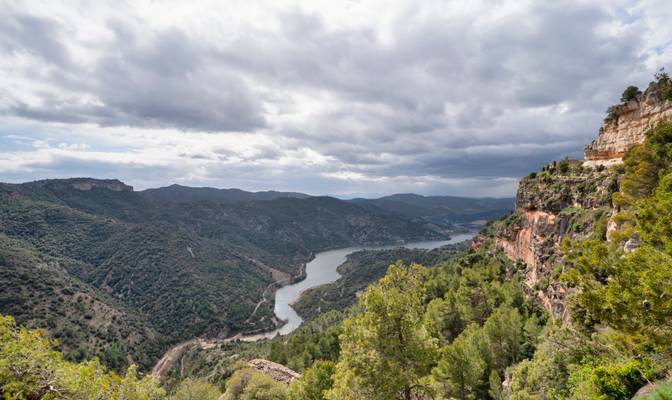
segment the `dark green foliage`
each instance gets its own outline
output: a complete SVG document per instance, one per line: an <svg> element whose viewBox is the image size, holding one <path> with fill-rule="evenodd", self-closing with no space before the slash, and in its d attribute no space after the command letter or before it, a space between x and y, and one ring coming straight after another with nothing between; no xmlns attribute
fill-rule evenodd
<svg viewBox="0 0 672 400"><path fill-rule="evenodd" d="M295 380L289 387L288 392L288 400L324 400L327 391L333 387L333 376L335 372L335 363L330 361L317 361L313 366L304 372L299 380Z"/></svg>
<svg viewBox="0 0 672 400"><path fill-rule="evenodd" d="M297 371L301 371L313 365L314 361L321 360L336 361L340 351L338 336L341 332L340 322L342 318L342 314L335 312L322 313L317 319L303 325L287 337L279 337L273 340L270 345L270 351L266 357L270 360L283 364Z"/></svg>
<svg viewBox="0 0 672 400"><path fill-rule="evenodd" d="M637 86L628 86L624 91L622 95L620 100L622 103L626 103L629 101L636 99L638 95L642 93Z"/></svg>
<svg viewBox="0 0 672 400"><path fill-rule="evenodd" d="M145 317L103 292L95 289L67 273L64 268L77 263L72 260L41 255L30 245L8 238L0 233L0 253L5 260L4 266L0 269L0 309L15 316L18 322L33 327L45 327L60 342L60 348L68 354L70 359L79 361L96 355L110 367L118 371L125 369L130 358L144 368L150 367L154 359L159 356L168 340L151 328Z"/></svg>
<svg viewBox="0 0 672 400"><path fill-rule="evenodd" d="M336 312L327 312L312 320L305 323L287 336L279 336L271 340L266 340L258 342L236 342L221 344L212 348L204 349L196 347L187 351L176 365L174 370L169 372L168 387L173 386L186 378L193 378L206 379L212 382L218 382L230 377L239 367L237 362L241 359L263 358L289 366L293 369L300 372L312 366L316 360L329 360L334 361L338 359L340 348L338 336L341 332L340 324L344 317L342 313Z"/></svg>
<svg viewBox="0 0 672 400"><path fill-rule="evenodd" d="M513 209L514 200L510 198L472 198L449 196L424 196L413 194L396 194L376 199L353 199L352 202L385 210L396 214L414 218L421 218L431 223L450 228L455 224L467 223L479 220L488 220L499 217Z"/></svg>
<svg viewBox="0 0 672 400"><path fill-rule="evenodd" d="M666 71L662 67L654 76L655 81L659 85L660 89L661 97L664 100L672 101L672 81Z"/></svg>

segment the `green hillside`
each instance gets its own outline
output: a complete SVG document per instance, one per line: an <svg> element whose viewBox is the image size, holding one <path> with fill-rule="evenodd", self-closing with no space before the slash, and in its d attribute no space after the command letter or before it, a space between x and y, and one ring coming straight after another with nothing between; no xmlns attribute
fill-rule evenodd
<svg viewBox="0 0 672 400"><path fill-rule="evenodd" d="M18 185L0 183L0 232L7 253L19 249L21 256L4 257L12 262L3 267L3 286L11 289L0 304L0 312L15 315L20 323L45 327L61 342L66 353L75 358L97 354L106 363L115 348L105 348L104 343L120 347L123 361L108 361L109 366L122 367L133 361L148 369L167 344L200 336L223 337L233 333L274 327L272 301L260 303L263 293L278 277L300 276L302 265L318 250L352 245L394 243L400 240L443 237L418 223L394 217L380 210L373 211L332 198L286 198L238 203L207 202L158 204L118 181L78 178L65 180L47 180ZM57 263L58 275L45 282L40 265ZM107 322L101 325L98 315L128 314L123 323ZM85 296L61 291L65 285L75 285ZM108 331L109 323L124 332ZM49 295L52 290L60 296L52 299ZM21 292L21 300L12 293ZM54 317L62 320L54 326Z"/></svg>

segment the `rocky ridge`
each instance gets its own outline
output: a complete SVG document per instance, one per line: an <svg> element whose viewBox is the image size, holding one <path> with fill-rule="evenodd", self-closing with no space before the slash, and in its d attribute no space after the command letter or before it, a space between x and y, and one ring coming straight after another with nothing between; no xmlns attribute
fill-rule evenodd
<svg viewBox="0 0 672 400"><path fill-rule="evenodd" d="M586 146L584 151L585 165L591 166L602 165L612 165L620 163L625 152L633 145L644 141L646 131L660 121L672 119L672 101L663 100L661 85L653 81L644 92L636 95L634 99L610 108L608 115L599 131L598 137L590 144Z"/></svg>
<svg viewBox="0 0 672 400"><path fill-rule="evenodd" d="M527 285L531 295L537 296L546 309L557 318L565 318L564 298L565 290L555 279L560 272L557 267L561 261L560 246L563 238L579 239L599 229L606 230L606 226L611 209L611 194L617 190L617 179L618 175L615 171L604 168L583 167L580 161L563 161L567 164L566 170L557 163L553 163L547 166L539 173L534 173L521 180L516 198L516 211L507 218L496 239L497 245L510 259L524 264Z"/></svg>
<svg viewBox="0 0 672 400"><path fill-rule="evenodd" d="M300 378L300 374L280 364L263 359L253 359L248 362L249 367L257 371L268 375L278 382L288 385L294 380Z"/></svg>

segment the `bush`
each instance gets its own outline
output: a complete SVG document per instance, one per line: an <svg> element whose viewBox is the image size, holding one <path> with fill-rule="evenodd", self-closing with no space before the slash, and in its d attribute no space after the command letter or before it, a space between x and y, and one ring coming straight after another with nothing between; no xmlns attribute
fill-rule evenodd
<svg viewBox="0 0 672 400"><path fill-rule="evenodd" d="M629 101L636 99L638 95L642 93L640 89L638 87L634 86L628 86L623 93L620 100L622 103L626 103Z"/></svg>
<svg viewBox="0 0 672 400"><path fill-rule="evenodd" d="M597 367L593 372L593 382L601 393L608 399L619 400L629 400L647 381L645 377L642 373L643 367L638 361L631 360L625 363L614 365Z"/></svg>
<svg viewBox="0 0 672 400"><path fill-rule="evenodd" d="M656 83L660 86L661 94L661 99L666 100L672 101L672 81L669 76L662 67L654 76Z"/></svg>
<svg viewBox="0 0 672 400"><path fill-rule="evenodd" d="M569 172L570 166L569 160L566 158L565 158L558 163L558 169L561 174L565 174Z"/></svg>

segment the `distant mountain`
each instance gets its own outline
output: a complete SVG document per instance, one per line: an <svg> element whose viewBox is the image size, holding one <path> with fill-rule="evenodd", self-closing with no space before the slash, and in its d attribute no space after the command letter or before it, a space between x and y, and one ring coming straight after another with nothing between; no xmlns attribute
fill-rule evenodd
<svg viewBox="0 0 672 400"><path fill-rule="evenodd" d="M230 203L249 201L269 201L284 197L304 199L311 196L302 193L288 192L270 191L250 192L238 189L220 189L208 187L190 187L174 184L169 186L159 188L149 189L139 192L143 197L154 202L167 203L219 202Z"/></svg>
<svg viewBox="0 0 672 400"><path fill-rule="evenodd" d="M0 314L14 314L20 323L47 327L71 356L96 355L118 368L129 361L116 356L128 353L134 361L146 367L166 344L202 335L221 335L272 327L274 323L272 292L266 290L274 281L300 275L303 266L313 252L336 247L393 243L403 240L441 239L446 236L425 227L426 223L401 216L376 207L369 207L329 197L313 197L275 192L252 193L198 188L174 187L139 192L117 180L75 178L0 185ZM119 321L110 326L110 317Z"/></svg>
<svg viewBox="0 0 672 400"><path fill-rule="evenodd" d="M355 204L373 206L394 213L413 218L421 218L433 223L441 225L447 225L457 223L470 223L481 220L488 220L500 217L514 209L514 198L474 198L451 196L425 196L409 193L405 194L396 194L375 199L368 199L358 198L349 200Z"/></svg>

